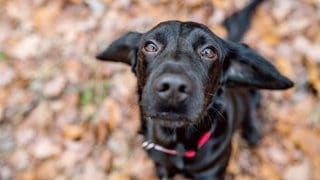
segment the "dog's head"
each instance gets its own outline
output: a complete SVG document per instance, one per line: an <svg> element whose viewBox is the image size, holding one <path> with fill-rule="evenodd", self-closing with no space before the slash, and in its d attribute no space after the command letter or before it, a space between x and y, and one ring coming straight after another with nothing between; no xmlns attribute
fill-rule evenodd
<svg viewBox="0 0 320 180"><path fill-rule="evenodd" d="M285 89L293 86L292 82L280 74L275 67L247 46L243 44L225 41L214 34L204 25L192 22L168 21L161 23L146 33L139 33L133 32L126 34L119 39L115 41L105 50L97 56L97 59L121 62L131 65L138 79L138 89L142 111L144 117L164 126L175 127L180 127L197 122L203 115L208 105L220 85L229 88L246 87L260 89Z"/></svg>

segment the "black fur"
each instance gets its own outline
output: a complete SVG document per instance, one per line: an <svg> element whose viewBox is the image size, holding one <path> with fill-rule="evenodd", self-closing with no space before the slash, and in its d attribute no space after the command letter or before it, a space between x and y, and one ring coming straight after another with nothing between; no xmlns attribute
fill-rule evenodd
<svg viewBox="0 0 320 180"><path fill-rule="evenodd" d="M233 132L242 124L243 130L243 137L252 145L257 145L260 135L257 126L258 121L255 114L256 110L259 106L260 96L258 89L286 89L292 87L293 83L288 79L280 74L276 68L246 45L221 39L213 33L204 25L192 22L169 21L161 23L146 33L131 32L114 41L106 50L97 56L97 59L121 62L131 65L138 79L138 90L141 115L141 132L147 140L167 148L177 150L181 154L188 150L196 150L198 154L193 158L187 158L180 155L171 155L152 149L148 151L149 156L155 161L159 177L166 178L179 173L194 179L223 179L231 151L231 140ZM242 10L225 21L229 34L230 40L239 41L248 27L249 17L254 8L261 0L255 0ZM207 143L201 148L197 149L197 141L207 131L215 125L215 130ZM202 54L213 52L218 56L213 58Z"/></svg>

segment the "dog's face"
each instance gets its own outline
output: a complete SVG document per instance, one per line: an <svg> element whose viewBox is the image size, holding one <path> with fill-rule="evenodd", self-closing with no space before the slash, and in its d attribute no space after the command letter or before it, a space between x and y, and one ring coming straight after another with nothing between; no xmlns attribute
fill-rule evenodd
<svg viewBox="0 0 320 180"><path fill-rule="evenodd" d="M107 49L97 56L98 59L123 62L131 65L138 78L138 89L140 97L140 103L144 118L154 121L162 126L171 127L180 127L196 123L201 119L218 87L223 86L227 88L243 87L273 89L284 89L293 86L292 82L283 76L268 62L245 45L225 41L218 37L205 26L197 23L189 22L168 21L161 23L146 33L129 33L112 43Z"/></svg>
<svg viewBox="0 0 320 180"><path fill-rule="evenodd" d="M222 61L223 52L219 43L219 39L204 26L193 23L188 23L169 22L160 24L148 32L142 35L138 49L137 70L137 75L140 87L142 91L141 104L145 118L151 119L164 126L177 127L190 123L195 123L201 116L206 109L207 104L211 99L221 75L222 67Z"/></svg>

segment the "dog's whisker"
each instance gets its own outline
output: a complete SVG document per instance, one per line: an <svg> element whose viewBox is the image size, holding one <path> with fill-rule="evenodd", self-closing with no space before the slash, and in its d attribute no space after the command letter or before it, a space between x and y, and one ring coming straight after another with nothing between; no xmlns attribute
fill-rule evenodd
<svg viewBox="0 0 320 180"><path fill-rule="evenodd" d="M218 110L217 109L213 107L213 111L214 109L216 111L219 116L220 114L220 118L219 117L218 122L220 120L221 121L222 120L226 120L225 116ZM221 118L221 120L219 119Z"/></svg>
<svg viewBox="0 0 320 180"><path fill-rule="evenodd" d="M196 124L192 124L191 128L195 130L196 132L201 133L201 130L199 130Z"/></svg>

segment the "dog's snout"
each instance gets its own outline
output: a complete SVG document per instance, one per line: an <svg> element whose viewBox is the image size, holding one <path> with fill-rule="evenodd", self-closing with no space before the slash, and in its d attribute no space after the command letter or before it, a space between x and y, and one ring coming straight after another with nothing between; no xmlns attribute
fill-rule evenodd
<svg viewBox="0 0 320 180"><path fill-rule="evenodd" d="M168 74L166 74L159 77L154 84L155 93L160 99L165 101L171 104L172 105L177 105L177 104L185 102L188 98L192 92L192 85L190 80L186 77L182 75Z"/></svg>

